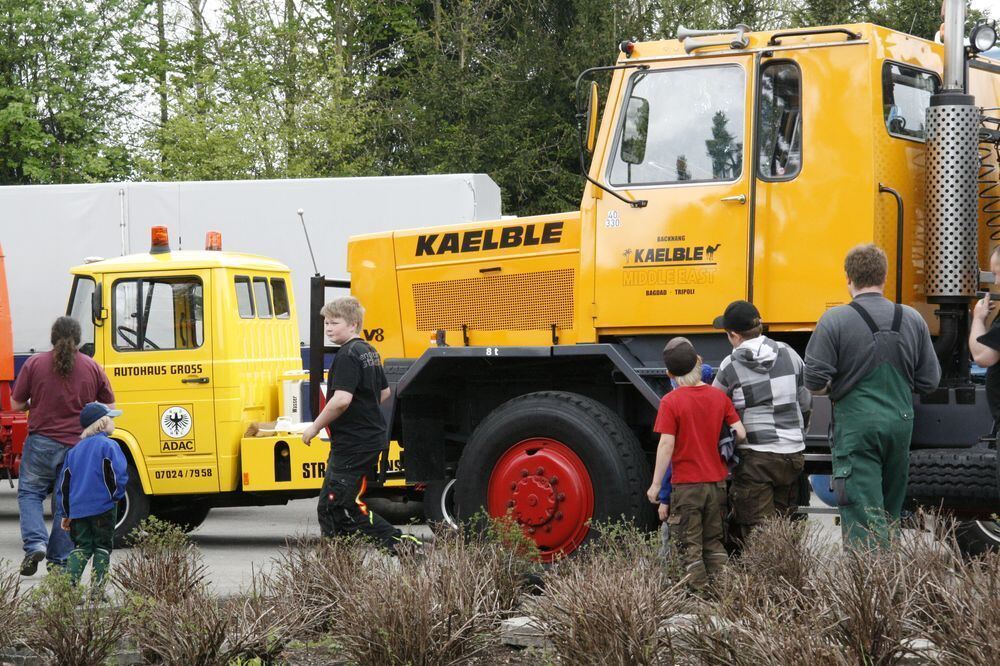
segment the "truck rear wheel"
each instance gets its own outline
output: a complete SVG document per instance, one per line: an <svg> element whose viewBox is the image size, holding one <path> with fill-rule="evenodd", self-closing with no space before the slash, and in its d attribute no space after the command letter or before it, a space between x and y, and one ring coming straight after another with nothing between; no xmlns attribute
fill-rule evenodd
<svg viewBox="0 0 1000 666"><path fill-rule="evenodd" d="M150 513L150 499L143 491L141 482L137 469L130 461L127 468L128 478L125 490L125 496L117 505L117 522L115 530L114 543L114 548L122 548L130 545L129 536Z"/></svg>
<svg viewBox="0 0 1000 666"><path fill-rule="evenodd" d="M454 498L455 482L454 478L447 478L442 480L427 482L425 491L423 504L426 520L431 524L440 524L457 530L458 524L455 513L455 502Z"/></svg>
<svg viewBox="0 0 1000 666"><path fill-rule="evenodd" d="M154 501L151 512L156 518L177 524L186 534L203 524L212 507L204 503L167 504L164 500Z"/></svg>
<svg viewBox="0 0 1000 666"><path fill-rule="evenodd" d="M636 437L621 418L600 403L578 394L562 392L537 392L512 399L494 410L475 430L463 452L456 471L455 502L458 517L468 520L484 508L493 517L509 515L538 546L543 560L549 561L571 553L592 538L591 521L633 520L643 526L651 525L653 512L643 493L650 477L648 465Z"/></svg>
<svg viewBox="0 0 1000 666"><path fill-rule="evenodd" d="M911 451L909 463L909 481L907 491L910 498L932 508L973 508L979 506L995 508L1000 497L1000 487L998 483L998 458L996 450L976 447L952 449L928 449Z"/></svg>
<svg viewBox="0 0 1000 666"><path fill-rule="evenodd" d="M960 523L956 528L955 533L957 543L963 554L969 557L976 557L1000 550L1000 523L990 520L972 521Z"/></svg>
<svg viewBox="0 0 1000 666"><path fill-rule="evenodd" d="M370 510L394 525L404 525L420 520L424 513L422 503L416 500L412 500L406 497L393 497L387 496L371 497L365 496L364 501Z"/></svg>

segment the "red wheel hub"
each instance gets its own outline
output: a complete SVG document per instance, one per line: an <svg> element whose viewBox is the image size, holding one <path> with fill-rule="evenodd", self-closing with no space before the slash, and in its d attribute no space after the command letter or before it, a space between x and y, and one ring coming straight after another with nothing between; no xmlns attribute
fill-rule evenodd
<svg viewBox="0 0 1000 666"><path fill-rule="evenodd" d="M594 509L594 494L590 476L580 457L564 444L550 438L531 438L514 445L500 457L491 475L488 488L487 507L490 514L497 517L510 516L539 547L543 560L550 561L575 550L587 534Z"/></svg>

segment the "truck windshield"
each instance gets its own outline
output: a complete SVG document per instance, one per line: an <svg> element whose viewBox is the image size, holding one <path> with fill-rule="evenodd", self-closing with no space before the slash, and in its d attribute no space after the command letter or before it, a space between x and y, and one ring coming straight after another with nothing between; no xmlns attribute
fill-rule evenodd
<svg viewBox="0 0 1000 666"><path fill-rule="evenodd" d="M633 73L609 169L609 182L614 186L693 183L737 180L742 174L743 162L745 99L745 72L739 65L720 65Z"/></svg>
<svg viewBox="0 0 1000 666"><path fill-rule="evenodd" d="M80 351L89 356L93 357L95 347L94 343L95 327L93 319L93 297L97 283L90 277L77 276L73 283L67 315L73 318L79 323L81 330L81 340Z"/></svg>

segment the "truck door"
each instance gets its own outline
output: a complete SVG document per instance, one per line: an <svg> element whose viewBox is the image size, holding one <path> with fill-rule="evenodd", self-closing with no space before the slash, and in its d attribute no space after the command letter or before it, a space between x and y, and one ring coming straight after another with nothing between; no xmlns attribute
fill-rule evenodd
<svg viewBox="0 0 1000 666"><path fill-rule="evenodd" d="M647 70L626 70L627 79L615 122L615 130L599 181L627 198L648 200L646 207L636 209L606 193L596 202L595 324L600 328L710 325L729 301L747 297L750 154L749 130L752 116L753 56L739 55L654 64Z"/></svg>
<svg viewBox="0 0 1000 666"><path fill-rule="evenodd" d="M896 200L877 191L881 180L905 195L923 188L923 143L914 137L892 138L883 123L881 100L872 100L872 66L866 44L860 41L780 49L761 59L758 76L756 185L755 192L753 298L765 322L810 328L828 308L849 300L843 270L843 258L851 247L877 227L873 240L889 253L891 267L895 265ZM932 90L906 89L899 96L911 128L921 125ZM906 197L907 229L918 223L920 202ZM872 225L873 206L882 212L885 225ZM895 292L895 270L890 270L889 297ZM884 174L874 175L875 164L879 164Z"/></svg>
<svg viewBox="0 0 1000 666"><path fill-rule="evenodd" d="M123 415L117 419L118 425L135 436L144 457L154 494L219 492L216 455L211 318L205 315L211 311L210 271L193 270L175 274L141 275L120 274L104 281L110 289L111 319L105 326L105 365Z"/></svg>

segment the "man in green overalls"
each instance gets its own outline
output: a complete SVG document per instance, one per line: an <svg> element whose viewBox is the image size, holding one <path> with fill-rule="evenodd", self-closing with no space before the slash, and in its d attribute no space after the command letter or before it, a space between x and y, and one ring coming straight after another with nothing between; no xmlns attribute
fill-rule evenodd
<svg viewBox="0 0 1000 666"><path fill-rule="evenodd" d="M926 323L915 309L891 302L883 296L888 265L885 253L873 243L852 248L844 262L852 303L832 308L821 317L805 351L805 386L816 395L829 394L833 405L834 435L833 448L833 488L837 496L845 545L868 547L888 545L890 529L898 526L908 478L908 459L913 423L913 392L927 393L938 386L941 372Z"/></svg>

